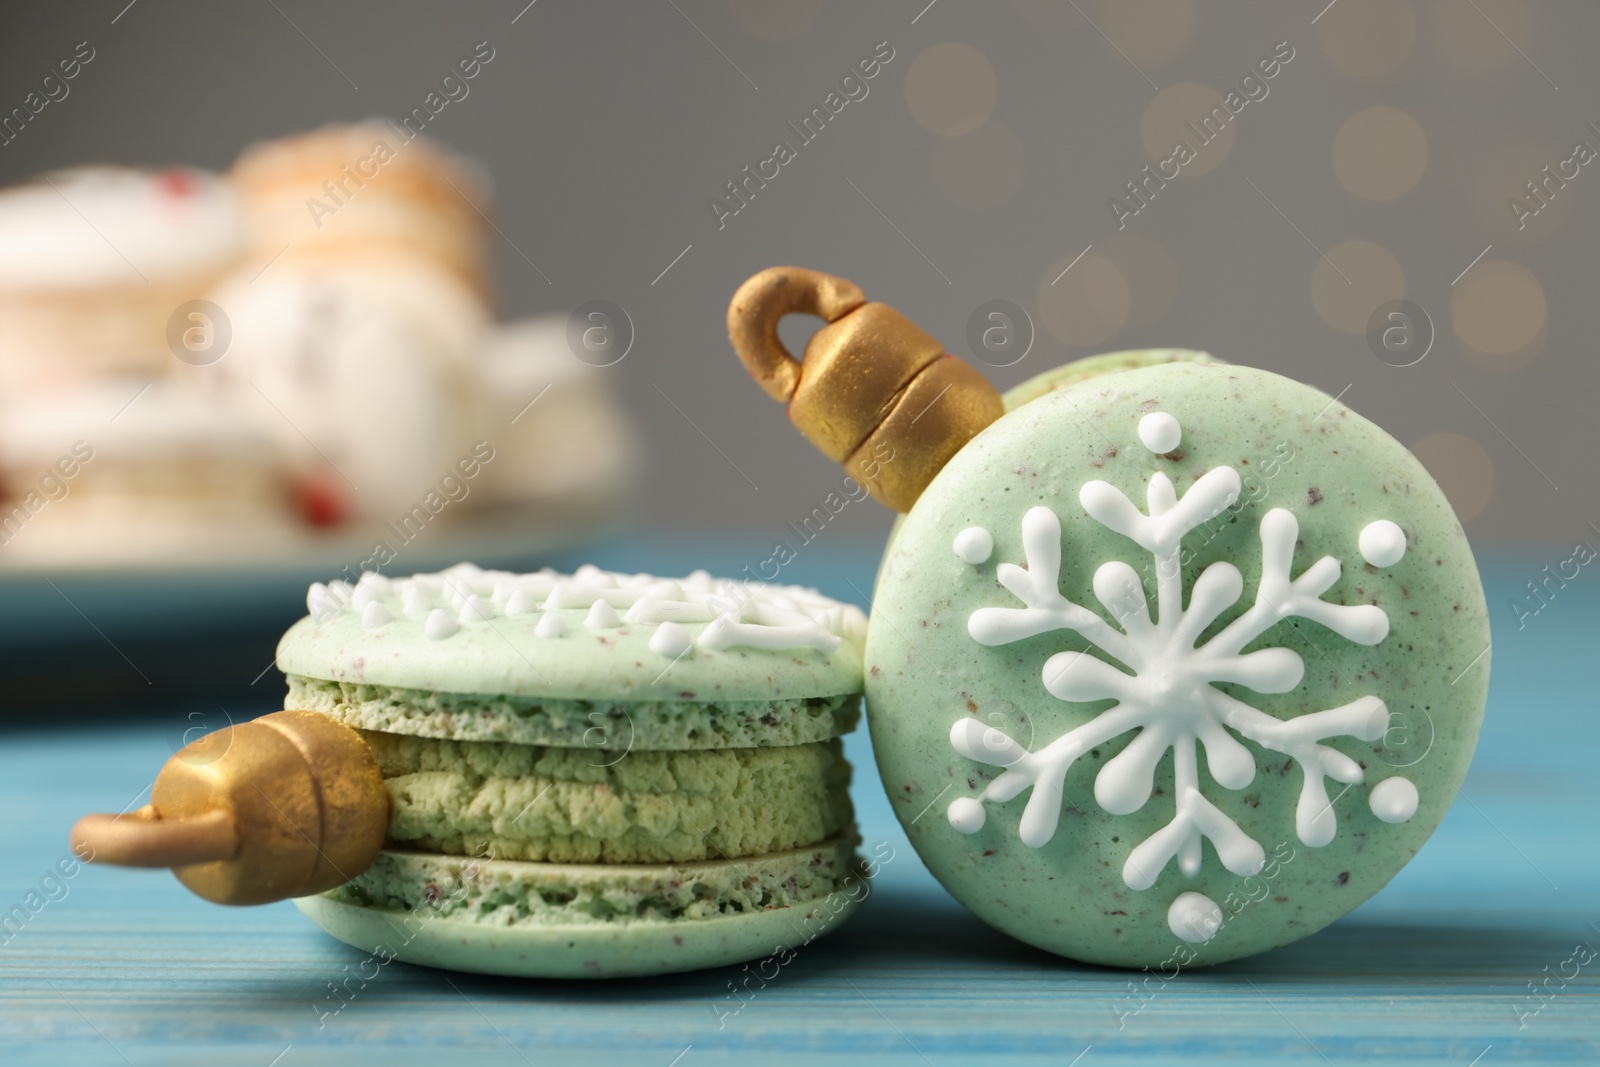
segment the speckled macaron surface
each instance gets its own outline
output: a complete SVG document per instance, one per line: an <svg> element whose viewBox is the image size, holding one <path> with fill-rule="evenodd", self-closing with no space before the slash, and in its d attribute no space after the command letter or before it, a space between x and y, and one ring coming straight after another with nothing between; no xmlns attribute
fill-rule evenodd
<svg viewBox="0 0 1600 1067"><path fill-rule="evenodd" d="M340 581L312 586L307 599L310 614L288 630L278 647L277 665L289 677L292 707L322 711L353 727L423 736L581 747L712 748L805 743L837 736L854 726L866 619L860 611L803 588L714 579L702 571L678 580L613 573L588 566L571 575L493 571L462 564L439 573L392 579L369 571L353 586Z"/></svg>
<svg viewBox="0 0 1600 1067"><path fill-rule="evenodd" d="M1075 960L1132 967L1207 965L1260 952L1319 931L1379 890L1420 848L1454 800L1476 742L1487 694L1489 631L1481 583L1463 532L1440 490L1413 456L1379 428L1319 391L1267 372L1220 363L1183 361L1107 374L1041 393L982 432L936 477L898 531L880 573L865 657L868 719L883 781L912 842L932 872L958 900L1001 931Z"/></svg>

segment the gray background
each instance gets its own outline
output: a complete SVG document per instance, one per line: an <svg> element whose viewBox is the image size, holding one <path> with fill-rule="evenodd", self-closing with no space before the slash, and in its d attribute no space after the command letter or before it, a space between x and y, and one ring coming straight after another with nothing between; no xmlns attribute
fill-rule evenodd
<svg viewBox="0 0 1600 1067"><path fill-rule="evenodd" d="M1519 233L1505 202L1580 139L1600 149L1600 72L1593 61L1600 5L1489 0L1191 3L1179 0L733 4L720 0L662 3L328 4L286 0L219 4L113 3L11 6L0 48L0 110L9 110L85 38L99 53L61 100L0 151L0 180L82 162L189 163L224 169L246 143L334 121L407 113L481 40L497 50L492 64L428 128L442 143L483 160L496 178L500 294L505 314L561 313L599 297L627 308L638 333L632 353L611 372L646 432L652 468L633 520L645 529L775 539L837 486L842 473L805 444L739 367L723 331L726 301L742 279L768 264L793 263L839 272L905 312L963 357L970 314L988 299L1007 298L1030 312L1039 336L1021 364L985 372L1003 388L1070 358L1122 348L1180 345L1281 372L1335 393L1409 444L1431 439L1421 450L1480 544L1557 548L1595 537L1593 412L1596 390L1594 269L1600 166L1587 166ZM1235 121L1231 145L1207 173L1183 172L1119 234L1107 201L1148 161L1140 126L1173 85L1195 81L1224 92L1282 40L1296 55ZM1438 331L1427 358L1403 370L1381 363L1351 319L1396 294L1372 256L1337 249L1355 240L1379 244L1405 272L1404 296L1426 309ZM1414 156L1415 141L1354 140L1342 181L1334 160L1345 121L1376 104L1404 109L1426 135L1426 168L1391 200L1352 194ZM808 111L880 40L896 55L815 142L800 148L784 124ZM719 232L706 200L780 138L798 146L798 158ZM943 48L947 41L975 48L995 73L992 109ZM1508 356L1478 354L1468 342L1508 317L1533 339ZM881 536L892 516L864 503L836 520L839 540ZM1311 298L1328 256L1342 271L1331 326ZM964 114L986 120L971 133L945 137L917 121L914 104L950 130ZM1048 284L1088 244L1094 249L1053 287Z"/></svg>

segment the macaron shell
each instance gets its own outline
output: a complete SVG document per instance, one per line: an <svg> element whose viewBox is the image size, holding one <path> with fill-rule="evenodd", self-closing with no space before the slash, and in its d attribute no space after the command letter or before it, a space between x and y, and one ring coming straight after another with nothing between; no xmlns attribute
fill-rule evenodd
<svg viewBox="0 0 1600 1067"><path fill-rule="evenodd" d="M446 693L308 678L290 673L285 707L319 712L353 728L413 736L468 741L497 741L615 753L637 750L705 750L805 744L841 736L855 729L859 718L859 679L851 693L820 697L799 695L762 700L591 700L529 696L513 697L488 693Z"/></svg>
<svg viewBox="0 0 1600 1067"><path fill-rule="evenodd" d="M390 847L349 883L321 895L295 899L299 909L334 937L384 958L470 972L548 978L598 978L663 974L758 959L799 947L844 922L869 893L868 869L857 855L854 829L812 846L740 859L664 864L560 864L452 856Z"/></svg>
<svg viewBox="0 0 1600 1067"><path fill-rule="evenodd" d="M343 583L313 587L307 602L313 614L293 625L277 646L277 666L287 675L439 692L604 700L734 701L839 695L859 691L864 618L858 609L795 587L720 582L701 573L675 580L592 571L573 576L492 572L461 564L442 573L401 579L365 577L352 589Z"/></svg>
<svg viewBox="0 0 1600 1067"><path fill-rule="evenodd" d="M1489 631L1482 589L1466 538L1440 490L1414 457L1379 428L1318 391L1268 372L1218 363L1172 363L1085 381L1021 406L979 435L938 476L904 522L882 566L866 653L868 721L883 781L913 845L946 889L993 926L1040 947L1081 960L1133 967L1222 962L1296 940L1333 922L1382 887L1426 841L1456 795L1476 742L1487 692ZM1151 615L1157 615L1152 554L1087 514L1079 493L1091 481L1109 482L1143 514L1153 471L1170 476L1180 500L1208 470L1226 465L1241 474L1238 504L1183 539L1182 601L1189 609L1200 572L1221 560L1239 568L1243 593L1201 636L1202 645L1254 602L1263 562L1261 522L1270 509L1287 509L1299 523L1290 572L1296 579L1324 555L1342 564L1342 575L1321 598L1331 604L1374 604L1388 614L1388 633L1377 645L1359 645L1304 617L1281 620L1245 648L1289 648L1304 662L1303 681L1273 696L1227 681L1214 687L1282 721L1374 696L1387 704L1390 726L1371 741L1340 735L1321 741L1363 767L1363 783L1326 782L1337 827L1330 842L1314 848L1299 837L1296 816L1303 775L1301 763L1245 739L1256 772L1249 783L1233 790L1217 784L1200 753L1198 791L1261 847L1265 866L1250 878L1228 872L1208 839L1193 877L1166 861L1149 889L1133 890L1123 875L1130 851L1174 820L1174 759L1169 747L1155 766L1152 795L1131 813L1112 815L1095 799L1096 772L1128 746L1132 728L1082 754L1066 773L1055 832L1032 848L1018 838L1031 790L984 804L981 829L963 834L949 820L972 822L977 797L1004 768L957 752L951 730L968 719L996 728L1033 754L1113 705L1060 699L1045 688L1044 663L1059 652L1097 650L1079 634L1063 629L988 647L972 638L968 622L978 609L1023 607L996 579L996 565L1027 563L1020 527L1025 513L1042 504L1060 516L1060 594L1105 618L1093 581L1102 563L1124 560L1147 587ZM1401 561L1384 569L1364 563L1357 547L1363 528L1385 518L1400 525L1408 544ZM1369 809L1368 791L1396 775L1415 784L1420 800L1412 817L1391 825ZM1207 941L1179 938L1173 928L1189 892L1216 903L1221 925ZM1157 457L1140 442L1139 422L1151 412L1169 412L1182 427L1179 448ZM977 566L958 558L954 539L974 526L992 533L994 552Z"/></svg>
<svg viewBox="0 0 1600 1067"><path fill-rule="evenodd" d="M337 902L323 897L298 898L294 902L304 915L333 937L356 948L409 963L464 972L516 977L561 979L642 977L684 972L774 957L774 962L847 921L860 904L857 898L844 895L809 908L794 907L694 922L635 923L626 927L493 927L444 919L430 920L396 948L396 925L405 915Z"/></svg>

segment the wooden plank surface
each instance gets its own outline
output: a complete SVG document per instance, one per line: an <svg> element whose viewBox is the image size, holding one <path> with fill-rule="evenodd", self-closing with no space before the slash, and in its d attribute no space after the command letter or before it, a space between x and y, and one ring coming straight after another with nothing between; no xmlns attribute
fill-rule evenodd
<svg viewBox="0 0 1600 1067"><path fill-rule="evenodd" d="M39 890L45 902L15 935L0 935L0 1064L201 1064L294 1067L319 1064L638 1064L659 1067L739 1063L1035 1064L1440 1063L1600 1063L1600 957L1535 999L1528 984L1571 971L1575 945L1600 946L1600 703L1593 682L1600 630L1596 599L1580 591L1521 630L1497 631L1489 722L1463 796L1418 859L1373 901L1319 935L1261 957L1187 974L1135 997L1128 973L1077 965L1033 950L992 931L955 904L928 875L900 833L879 787L864 732L849 739L862 834L896 850L850 926L804 949L777 977L742 1001L729 995L738 968L646 980L603 983L505 981L389 963L346 1004L330 991L364 955L325 937L288 905L230 910L196 901L164 873L91 868L48 884L74 817L88 810L117 810L139 799L191 709L174 709L167 721L112 727L74 724L6 736L0 746L0 911ZM1491 576L1491 598L1518 585L1512 564ZM229 708L240 719L270 708Z"/></svg>

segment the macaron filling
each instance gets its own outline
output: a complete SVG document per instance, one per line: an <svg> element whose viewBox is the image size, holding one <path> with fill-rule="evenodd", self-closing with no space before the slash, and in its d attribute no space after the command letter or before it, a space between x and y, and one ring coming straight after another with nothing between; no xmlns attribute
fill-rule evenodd
<svg viewBox="0 0 1600 1067"><path fill-rule="evenodd" d="M531 746L501 742L455 741L367 732L361 734L376 756L390 796L390 843L457 856L573 863L660 863L708 860L782 852L827 839L851 826L853 814L848 794L850 770L837 739L793 746L702 751L609 751Z"/></svg>

